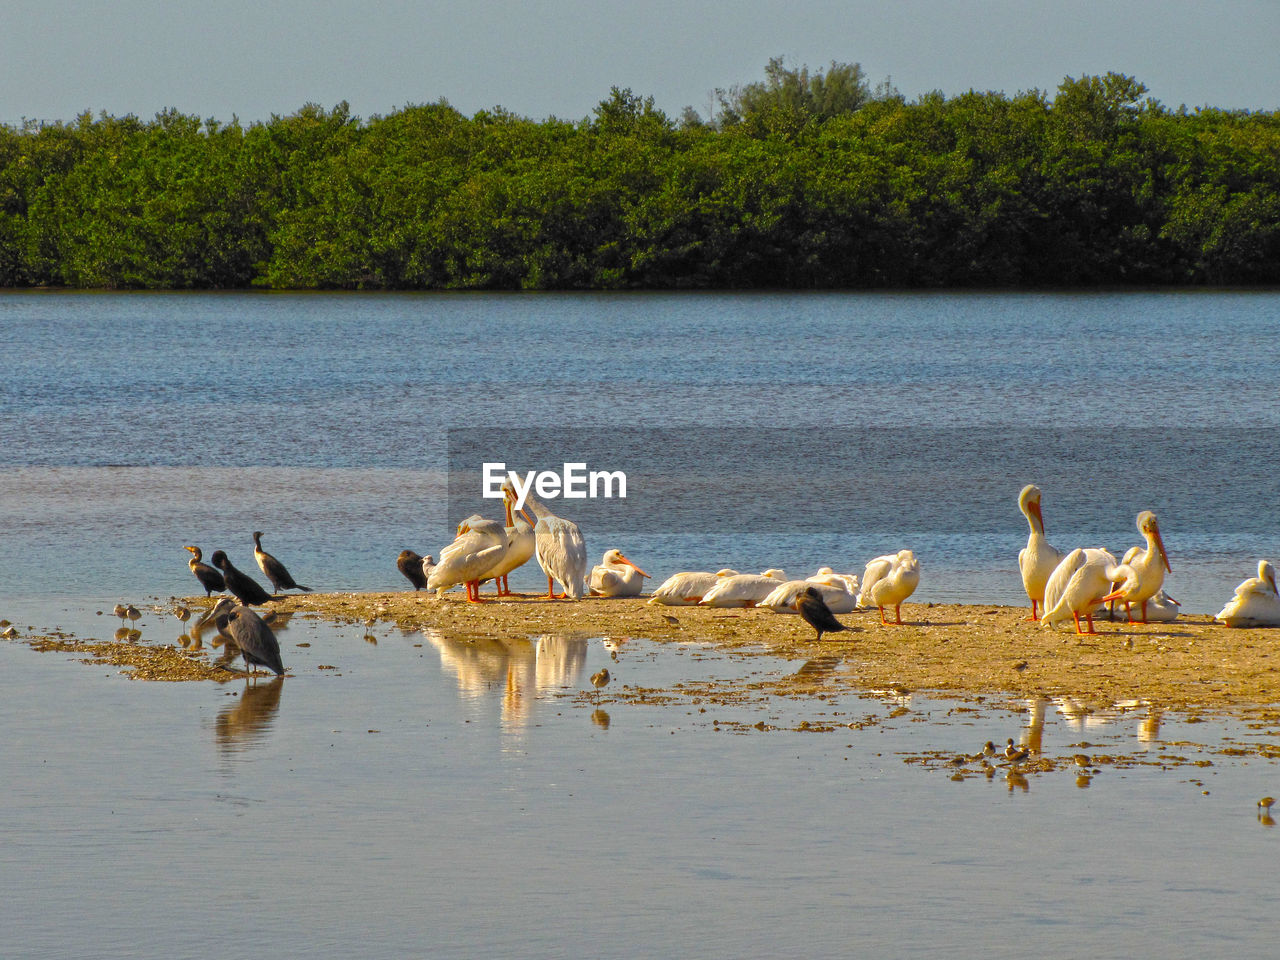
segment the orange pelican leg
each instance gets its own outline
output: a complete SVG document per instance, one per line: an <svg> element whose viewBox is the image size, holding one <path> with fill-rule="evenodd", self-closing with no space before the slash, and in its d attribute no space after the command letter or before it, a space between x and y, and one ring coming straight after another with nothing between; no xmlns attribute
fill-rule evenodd
<svg viewBox="0 0 1280 960"><path fill-rule="evenodd" d="M1096 634L1097 631L1095 630L1091 611L1086 612L1086 618L1088 625L1088 634Z"/></svg>
<svg viewBox="0 0 1280 960"><path fill-rule="evenodd" d="M1037 622L1039 618L1037 612L1037 600L1033 598L1031 600L1031 617L1025 618L1024 622Z"/></svg>
<svg viewBox="0 0 1280 960"><path fill-rule="evenodd" d="M1080 626L1080 618L1077 612L1073 611L1072 613L1075 624L1075 628L1078 635L1083 633Z"/></svg>
<svg viewBox="0 0 1280 960"><path fill-rule="evenodd" d="M548 588L547 599L554 599L555 597L553 586L553 578L549 574L547 575L548 581Z"/></svg>
<svg viewBox="0 0 1280 960"><path fill-rule="evenodd" d="M1148 601L1143 599L1141 606L1142 617L1142 621L1143 625L1148 623L1147 607Z"/></svg>
<svg viewBox="0 0 1280 960"><path fill-rule="evenodd" d="M887 626L889 625L885 618L885 612L883 606L879 606L880 618L883 625Z"/></svg>
<svg viewBox="0 0 1280 960"><path fill-rule="evenodd" d="M903 621L902 623L900 612L900 604L896 604L895 609L896 625L902 625Z"/></svg>

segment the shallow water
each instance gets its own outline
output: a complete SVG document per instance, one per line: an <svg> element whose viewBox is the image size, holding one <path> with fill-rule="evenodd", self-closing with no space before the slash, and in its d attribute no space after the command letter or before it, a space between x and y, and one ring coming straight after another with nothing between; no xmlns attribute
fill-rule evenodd
<svg viewBox="0 0 1280 960"><path fill-rule="evenodd" d="M1258 818L1255 800L1278 791L1274 761L1221 749L1280 740L1276 731L1163 715L1156 704L1081 719L1070 703L1043 705L1045 754L1110 753L1132 758L1077 787L1075 771L953 780L941 757L1028 736L1031 713L910 696L718 703L635 703L620 688L779 678L800 665L630 639L613 662L599 638L513 637L502 643L343 626L293 619L280 637L292 675L278 684L147 684L17 643L0 643L0 706L7 786L0 794L0 920L6 956L165 957L299 953L319 957L931 955L1272 956L1280 935L1268 875L1278 834ZM918 601L1022 602L1014 558L1027 533L1014 501L1023 482L1040 483L1053 542L1128 546L1137 509L1156 508L1175 566L1167 585L1190 612L1213 612L1263 556L1280 556L1275 469L1280 380L1274 322L1280 295L1205 293L1106 295L289 296L0 294L0 343L11 366L1 385L0 614L19 625L109 637L111 604L192 593L184 542L223 548L250 570L253 529L302 582L322 590L399 589L398 550L438 551L454 522L489 503L449 495L458 457L512 448L557 462L556 437L599 450L602 430L636 455L634 497L584 513L591 554L617 544L658 578L682 568L860 568L867 557L909 544L923 560ZM171 642L178 622L147 608L141 626L147 642ZM686 431L684 460L647 433L671 423ZM703 494L676 502L654 491L711 476ZM604 664L616 675L596 707L586 677ZM511 585L539 587L540 572L525 568Z"/></svg>

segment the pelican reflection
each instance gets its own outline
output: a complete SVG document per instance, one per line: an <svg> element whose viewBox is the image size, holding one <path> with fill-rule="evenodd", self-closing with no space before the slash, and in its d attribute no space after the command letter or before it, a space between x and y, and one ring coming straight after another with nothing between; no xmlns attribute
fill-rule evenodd
<svg viewBox="0 0 1280 960"><path fill-rule="evenodd" d="M451 635L427 626L422 633L439 654L443 671L453 676L462 697L472 699L501 696L503 725L523 725L531 713L533 704L540 695L559 688L576 686L586 667L588 648L587 639L558 635L503 639Z"/></svg>
<svg viewBox="0 0 1280 960"><path fill-rule="evenodd" d="M276 677L267 682L247 683L240 695L219 713L215 721L215 740L221 752L232 753L246 750L264 741L277 714L283 689L283 677Z"/></svg>

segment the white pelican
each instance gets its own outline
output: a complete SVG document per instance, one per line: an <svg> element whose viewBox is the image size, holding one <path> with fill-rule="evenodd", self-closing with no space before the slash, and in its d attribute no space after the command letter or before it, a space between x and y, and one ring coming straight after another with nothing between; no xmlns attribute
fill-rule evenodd
<svg viewBox="0 0 1280 960"><path fill-rule="evenodd" d="M703 597L699 604L711 607L745 607L754 606L767 597L786 578L783 570L769 569L758 575L740 574L720 578Z"/></svg>
<svg viewBox="0 0 1280 960"><path fill-rule="evenodd" d="M856 609L856 597L842 585L822 583L811 579L785 581L773 589L757 606L772 609L775 613L794 614L798 612L796 605L798 599L806 589L812 588L816 590L828 609L833 613L848 613Z"/></svg>
<svg viewBox="0 0 1280 960"><path fill-rule="evenodd" d="M737 575L737 571L726 568L715 573L705 572L682 572L672 575L655 590L647 602L656 605L689 606L698 604L706 593L714 586L718 579Z"/></svg>
<svg viewBox="0 0 1280 960"><path fill-rule="evenodd" d="M855 574L842 574L834 573L832 568L823 566L815 574L807 578L808 582L838 587L845 590L856 598L859 587L859 577ZM846 611L834 611L838 612L848 612Z"/></svg>
<svg viewBox="0 0 1280 960"><path fill-rule="evenodd" d="M904 549L895 554L878 557L868 562L864 571L861 589L857 598L858 607L873 605L880 610L882 624L889 625L884 617L885 606L895 606L896 624L901 624L900 604L915 591L919 581L919 563L910 549Z"/></svg>
<svg viewBox="0 0 1280 960"><path fill-rule="evenodd" d="M586 593L585 579L589 567L584 539L577 524L555 515L530 492L525 496L525 502L537 519L535 527L535 555L548 580L548 599L554 598L554 582L558 581L564 589L559 598L581 599Z"/></svg>
<svg viewBox="0 0 1280 960"><path fill-rule="evenodd" d="M536 546L536 538L532 517L522 510L523 517L517 517L514 513L515 492L508 487L509 479L503 486L504 502L506 521L504 532L509 548L500 561L487 571L482 579L494 579L498 597L511 596L507 578L509 573L528 562L535 552Z"/></svg>
<svg viewBox="0 0 1280 960"><path fill-rule="evenodd" d="M1274 568L1270 562L1261 559L1256 577L1247 579L1237 586L1234 596L1215 617L1229 627L1268 626L1280 626L1280 602Z"/></svg>
<svg viewBox="0 0 1280 960"><path fill-rule="evenodd" d="M1043 602L1045 585L1049 577L1062 559L1061 553L1048 542L1045 536L1043 518L1041 510L1041 491L1036 485L1027 485L1022 490L1018 499L1019 508L1027 519L1030 529L1027 546L1019 552L1018 561L1024 588L1031 602L1031 622L1038 619L1037 604Z"/></svg>
<svg viewBox="0 0 1280 960"><path fill-rule="evenodd" d="M1122 584L1103 598L1103 602L1124 600L1129 623L1133 622L1131 607L1135 604L1141 604L1142 623L1148 623L1148 601L1159 592L1162 586L1165 572L1171 570L1155 514L1149 510L1138 513L1136 520L1137 527L1146 540L1146 549L1136 548L1126 552L1124 561L1119 567L1112 581Z"/></svg>
<svg viewBox="0 0 1280 960"><path fill-rule="evenodd" d="M1176 621L1180 613L1180 602L1171 597L1165 590L1161 589L1157 594L1149 599L1147 603L1147 618L1149 623L1164 622L1171 622ZM1114 610L1114 603L1110 603L1110 608L1101 608L1096 615L1101 619L1116 621L1120 616Z"/></svg>
<svg viewBox="0 0 1280 960"><path fill-rule="evenodd" d="M1042 625L1051 627L1070 616L1074 619L1077 633L1084 633L1080 627L1080 616L1086 617L1090 634L1095 633L1092 617L1092 608L1100 604L1110 588L1118 568L1114 555L1101 548L1077 548L1069 553L1054 570L1045 586L1044 607L1041 617Z"/></svg>
<svg viewBox="0 0 1280 960"><path fill-rule="evenodd" d="M643 580L650 576L616 549L611 549L604 554L601 564L591 569L589 585L591 594L607 597L635 597L640 595L643 585Z"/></svg>
<svg viewBox="0 0 1280 960"><path fill-rule="evenodd" d="M499 522L471 516L459 524L457 538L441 551L440 561L431 571L427 581L427 589L436 591L438 597L451 587L461 582L465 585L468 602L480 603L479 582L502 558L509 549L505 529Z"/></svg>

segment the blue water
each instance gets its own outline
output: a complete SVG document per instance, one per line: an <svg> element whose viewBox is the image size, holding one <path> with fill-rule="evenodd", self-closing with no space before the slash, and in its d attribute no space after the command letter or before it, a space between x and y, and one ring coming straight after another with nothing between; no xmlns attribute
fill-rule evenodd
<svg viewBox="0 0 1280 960"><path fill-rule="evenodd" d="M257 528L300 581L324 590L400 587L392 561L402 548L437 554L458 520L474 511L497 516L497 502L480 498L480 462L494 458L516 469L557 469L567 458L629 473L628 499L556 504L560 513L580 520L592 555L620 546L659 580L675 570L779 567L803 576L824 565L855 572L872 556L909 545L923 561L919 600L1019 603L1016 558L1027 532L1014 500L1025 482L1041 485L1049 539L1062 549L1099 545L1119 551L1139 541L1133 518L1143 508L1157 511L1175 570L1166 583L1188 612L1213 613L1263 556L1280 556L1279 502L1280 346L1274 334L1280 294L1203 292L1109 294L718 294L570 295L8 294L0 296L0 347L10 363L0 386L0 434L9 467L0 481L3 594L20 596L190 593L184 542L223 550L252 569L250 533ZM525 568L512 586L537 587L538 571Z"/></svg>

